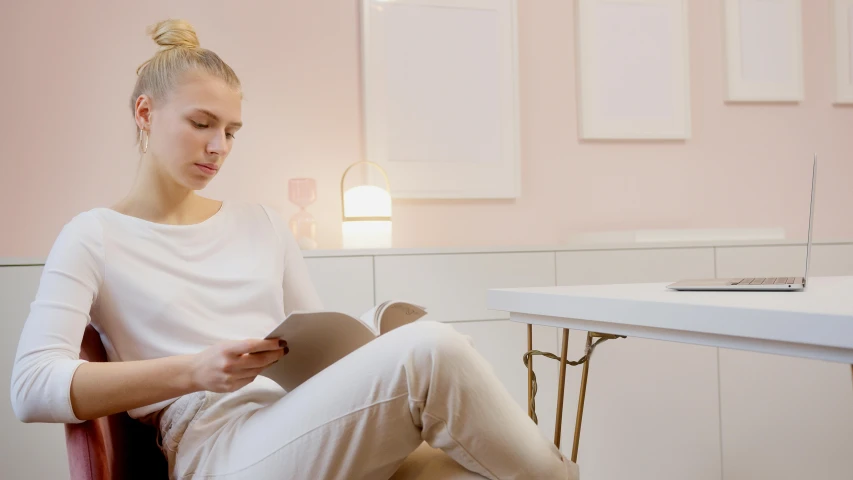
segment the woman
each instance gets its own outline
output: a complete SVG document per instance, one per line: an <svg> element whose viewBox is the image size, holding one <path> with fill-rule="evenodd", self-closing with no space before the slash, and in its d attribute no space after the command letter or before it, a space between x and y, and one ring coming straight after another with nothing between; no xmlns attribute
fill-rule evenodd
<svg viewBox="0 0 853 480"><path fill-rule="evenodd" d="M289 393L258 373L289 352L285 341L263 339L290 311L322 309L296 243L281 218L264 205L215 201L195 194L215 177L230 152L241 124L241 86L236 74L213 52L200 48L194 29L185 22L168 20L149 29L160 50L140 67L131 105L142 154L136 181L126 197L110 208L97 208L81 213L64 226L48 256L39 288L20 340L12 378L12 405L21 421L73 423L121 412L158 427L172 478L204 477L261 479L385 479L424 441L442 450L467 469L489 479L577 479L577 469L538 430L497 381L488 365L453 328L436 322L417 322L378 338ZM99 331L111 362L89 363L79 359L80 340L89 322Z"/></svg>

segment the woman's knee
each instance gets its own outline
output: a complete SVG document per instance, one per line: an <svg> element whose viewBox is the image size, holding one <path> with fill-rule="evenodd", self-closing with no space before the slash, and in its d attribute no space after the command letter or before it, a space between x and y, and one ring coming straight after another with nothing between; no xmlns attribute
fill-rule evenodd
<svg viewBox="0 0 853 480"><path fill-rule="evenodd" d="M457 355L461 353L468 353L474 349L470 337L459 332L449 324L433 321L418 321L399 328L404 336L407 342L412 349L444 356L449 355Z"/></svg>

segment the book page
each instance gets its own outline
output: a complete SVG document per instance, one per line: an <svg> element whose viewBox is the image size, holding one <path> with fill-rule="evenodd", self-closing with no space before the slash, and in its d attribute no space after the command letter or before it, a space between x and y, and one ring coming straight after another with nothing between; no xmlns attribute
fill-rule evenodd
<svg viewBox="0 0 853 480"><path fill-rule="evenodd" d="M380 331L379 324L379 320L381 317L382 311L389 302L390 301L386 301L375 306L370 309L359 317L361 321L372 328L378 335Z"/></svg>
<svg viewBox="0 0 853 480"><path fill-rule="evenodd" d="M380 334L384 334L396 328L414 322L427 314L424 308L407 302L389 302L378 314L379 318L378 323Z"/></svg>
<svg viewBox="0 0 853 480"><path fill-rule="evenodd" d="M374 339L376 335L370 328L359 320L346 314L334 312L307 312L292 314L265 338L281 338L288 342L289 353L260 373L276 381L288 392L329 366Z"/></svg>

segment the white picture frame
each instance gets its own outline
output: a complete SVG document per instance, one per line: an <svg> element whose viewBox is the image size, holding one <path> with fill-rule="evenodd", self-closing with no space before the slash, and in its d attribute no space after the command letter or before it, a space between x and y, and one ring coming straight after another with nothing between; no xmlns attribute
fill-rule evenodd
<svg viewBox="0 0 853 480"><path fill-rule="evenodd" d="M853 104L853 57L853 9L853 0L833 0L832 6L835 61L835 104Z"/></svg>
<svg viewBox="0 0 853 480"><path fill-rule="evenodd" d="M514 199L521 195L516 6L515 0L361 0L363 127L365 159L379 164L388 174L392 197L399 199Z"/></svg>
<svg viewBox="0 0 853 480"><path fill-rule="evenodd" d="M691 115L687 0L577 0L577 47L579 136L584 140L682 140L691 138Z"/></svg>
<svg viewBox="0 0 853 480"><path fill-rule="evenodd" d="M726 102L801 102L804 97L802 11L801 0L724 0L724 18L726 73Z"/></svg>

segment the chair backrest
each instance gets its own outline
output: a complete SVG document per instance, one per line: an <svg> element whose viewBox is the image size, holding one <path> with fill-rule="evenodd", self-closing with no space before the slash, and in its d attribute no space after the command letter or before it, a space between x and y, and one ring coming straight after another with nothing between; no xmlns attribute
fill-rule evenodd
<svg viewBox="0 0 853 480"><path fill-rule="evenodd" d="M76 424L65 424L65 430L71 480L103 480L145 478L155 480L168 478L168 471L165 457L158 447L156 441L157 432L155 428L132 419L125 412ZM86 328L81 346L81 358L92 362L107 361L106 353L97 331L91 325Z"/></svg>

